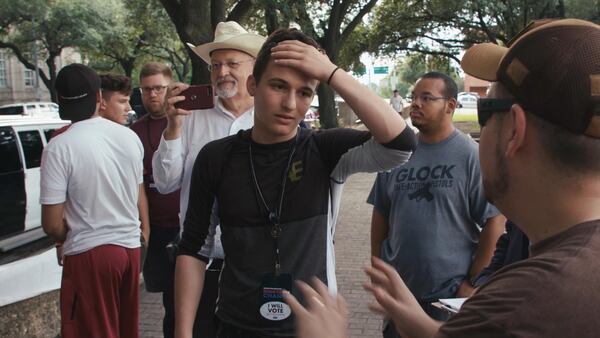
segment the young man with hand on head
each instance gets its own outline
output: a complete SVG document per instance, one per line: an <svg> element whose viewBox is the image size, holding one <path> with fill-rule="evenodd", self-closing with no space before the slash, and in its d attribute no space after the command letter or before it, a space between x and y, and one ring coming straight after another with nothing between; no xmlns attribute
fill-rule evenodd
<svg viewBox="0 0 600 338"><path fill-rule="evenodd" d="M292 279L306 280L314 275L327 284L332 293L336 290L335 267L333 240L342 184L352 173L390 169L406 161L415 145L415 137L403 120L388 104L330 61L314 40L293 28L272 33L259 53L252 74L247 80L248 92L255 98L254 128L208 144L200 151L194 167L188 209L176 269L176 338L191 337L195 309L203 287L203 274L208 258L198 252L207 237L213 205L218 204L225 261L220 280L217 315L221 320L218 337L253 337L294 335L294 326L289 307L281 300L285 291L299 295L292 285ZM371 132L348 129L336 129L319 132L297 128L312 100L319 82L325 82L338 92L353 109ZM170 106L184 98L176 96L169 99Z"/></svg>

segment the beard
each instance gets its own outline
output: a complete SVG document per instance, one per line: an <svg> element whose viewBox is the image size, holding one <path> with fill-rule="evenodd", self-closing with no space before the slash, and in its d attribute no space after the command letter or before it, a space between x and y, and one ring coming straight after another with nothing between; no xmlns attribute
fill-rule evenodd
<svg viewBox="0 0 600 338"><path fill-rule="evenodd" d="M156 117L160 117L166 114L166 112L164 104L150 103L148 104L143 104L143 106L147 113L148 113L152 116Z"/></svg>
<svg viewBox="0 0 600 338"><path fill-rule="evenodd" d="M228 75L221 77L217 78L215 87L215 91L218 97L223 98L231 98L237 95L238 91L238 84L237 80L230 75ZM228 84L224 83L229 82L232 84L230 88Z"/></svg>
<svg viewBox="0 0 600 338"><path fill-rule="evenodd" d="M505 159L503 155L503 151L497 142L495 150L495 158L497 159L496 172L495 176L487 179L482 176L482 180L484 189L484 193L486 198L490 203L494 204L504 195L505 195L509 187L509 176L507 167Z"/></svg>
<svg viewBox="0 0 600 338"><path fill-rule="evenodd" d="M439 129L442 124L443 115L445 114L445 107L440 107L437 111L433 111L429 113L425 113L422 109L410 109L414 112L415 118L411 117L411 121L414 127L415 127L422 133L427 134L432 133L436 133Z"/></svg>

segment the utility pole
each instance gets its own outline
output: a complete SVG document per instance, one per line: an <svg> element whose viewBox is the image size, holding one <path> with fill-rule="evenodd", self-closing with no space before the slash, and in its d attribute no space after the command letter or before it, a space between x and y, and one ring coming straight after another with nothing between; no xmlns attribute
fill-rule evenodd
<svg viewBox="0 0 600 338"><path fill-rule="evenodd" d="M371 76L372 66L372 62L369 62L368 66L367 64L368 83L368 88L371 89Z"/></svg>

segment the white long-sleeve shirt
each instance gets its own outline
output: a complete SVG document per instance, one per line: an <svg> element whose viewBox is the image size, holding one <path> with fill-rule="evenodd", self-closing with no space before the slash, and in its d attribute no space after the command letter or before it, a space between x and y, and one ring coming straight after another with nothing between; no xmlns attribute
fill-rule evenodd
<svg viewBox="0 0 600 338"><path fill-rule="evenodd" d="M169 193L181 188L179 217L182 229L187 210L192 170L198 153L208 142L234 134L241 130L248 129L253 126L254 108L245 112L237 118L223 107L221 101L217 100L215 107L210 109L192 111L191 115L184 117L180 138L166 141L162 136L158 149L154 154L152 162L154 182L158 191L162 193ZM207 256L220 258L224 257L220 243L220 230L217 226L211 239L207 239L206 247L201 250Z"/></svg>

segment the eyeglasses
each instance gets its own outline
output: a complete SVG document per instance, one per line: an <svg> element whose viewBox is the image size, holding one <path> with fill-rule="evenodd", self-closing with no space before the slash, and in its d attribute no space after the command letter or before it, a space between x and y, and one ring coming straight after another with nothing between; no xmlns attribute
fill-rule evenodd
<svg viewBox="0 0 600 338"><path fill-rule="evenodd" d="M161 94L165 91L168 86L169 85L159 85L161 86L145 87L140 88L143 95L149 95L153 92L155 92L157 94Z"/></svg>
<svg viewBox="0 0 600 338"><path fill-rule="evenodd" d="M481 127L485 126L486 123L489 119L494 113L504 113L509 112L511 108L515 101L508 99L503 99L486 98L482 99L478 99L477 104L477 108L478 122Z"/></svg>
<svg viewBox="0 0 600 338"><path fill-rule="evenodd" d="M446 100L450 98L446 97L437 97L432 95L426 94L421 94L423 95L414 96L412 95L407 98L412 101L410 102L414 102L418 99L421 103L426 104L428 104L438 100Z"/></svg>
<svg viewBox="0 0 600 338"><path fill-rule="evenodd" d="M216 63L208 64L207 67L209 71L219 71L223 66L227 66L230 69L235 69L239 68L241 64L247 62L255 60L253 59L246 59L248 60L234 61L228 61L224 63Z"/></svg>

